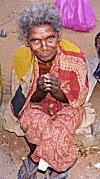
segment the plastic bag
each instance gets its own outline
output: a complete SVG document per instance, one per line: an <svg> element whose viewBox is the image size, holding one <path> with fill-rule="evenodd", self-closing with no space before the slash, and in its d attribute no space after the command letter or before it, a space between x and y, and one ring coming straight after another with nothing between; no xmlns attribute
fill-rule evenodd
<svg viewBox="0 0 100 179"><path fill-rule="evenodd" d="M95 28L96 24L96 21L94 12L89 0L56 0L56 6L57 8L60 13L62 24L65 27L78 31L83 31L88 32Z"/></svg>

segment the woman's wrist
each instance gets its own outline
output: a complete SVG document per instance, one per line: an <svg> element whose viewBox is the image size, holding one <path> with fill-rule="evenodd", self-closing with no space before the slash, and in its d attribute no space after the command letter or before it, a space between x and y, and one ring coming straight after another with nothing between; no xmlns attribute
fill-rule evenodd
<svg viewBox="0 0 100 179"><path fill-rule="evenodd" d="M45 92L39 89L37 89L33 94L31 97L30 101L33 102L39 102L46 97L47 93L48 92Z"/></svg>

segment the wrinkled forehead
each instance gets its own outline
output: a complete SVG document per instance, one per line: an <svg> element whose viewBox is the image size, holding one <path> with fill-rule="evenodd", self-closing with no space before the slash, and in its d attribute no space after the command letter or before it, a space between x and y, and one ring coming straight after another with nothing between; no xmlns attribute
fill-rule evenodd
<svg viewBox="0 0 100 179"><path fill-rule="evenodd" d="M32 27L29 29L29 37L39 38L43 38L48 36L53 35L57 32L54 31L54 27L50 25L40 25Z"/></svg>

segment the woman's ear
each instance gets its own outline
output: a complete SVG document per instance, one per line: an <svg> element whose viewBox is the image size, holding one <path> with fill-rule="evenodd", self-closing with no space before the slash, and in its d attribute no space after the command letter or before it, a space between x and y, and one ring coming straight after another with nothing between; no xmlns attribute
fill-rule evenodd
<svg viewBox="0 0 100 179"><path fill-rule="evenodd" d="M28 40L26 38L25 43L25 45L28 47L30 47Z"/></svg>
<svg viewBox="0 0 100 179"><path fill-rule="evenodd" d="M61 29L58 33L58 42L60 42L62 38L62 33Z"/></svg>

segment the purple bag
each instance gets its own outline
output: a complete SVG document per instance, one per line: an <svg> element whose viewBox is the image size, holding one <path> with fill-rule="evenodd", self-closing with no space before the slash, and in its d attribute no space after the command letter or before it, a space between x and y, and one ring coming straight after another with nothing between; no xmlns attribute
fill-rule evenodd
<svg viewBox="0 0 100 179"><path fill-rule="evenodd" d="M88 32L93 29L95 28L96 24L96 20L95 15L89 0L56 0L56 6L57 8L60 13L62 24L65 27L78 31L83 31Z"/></svg>

